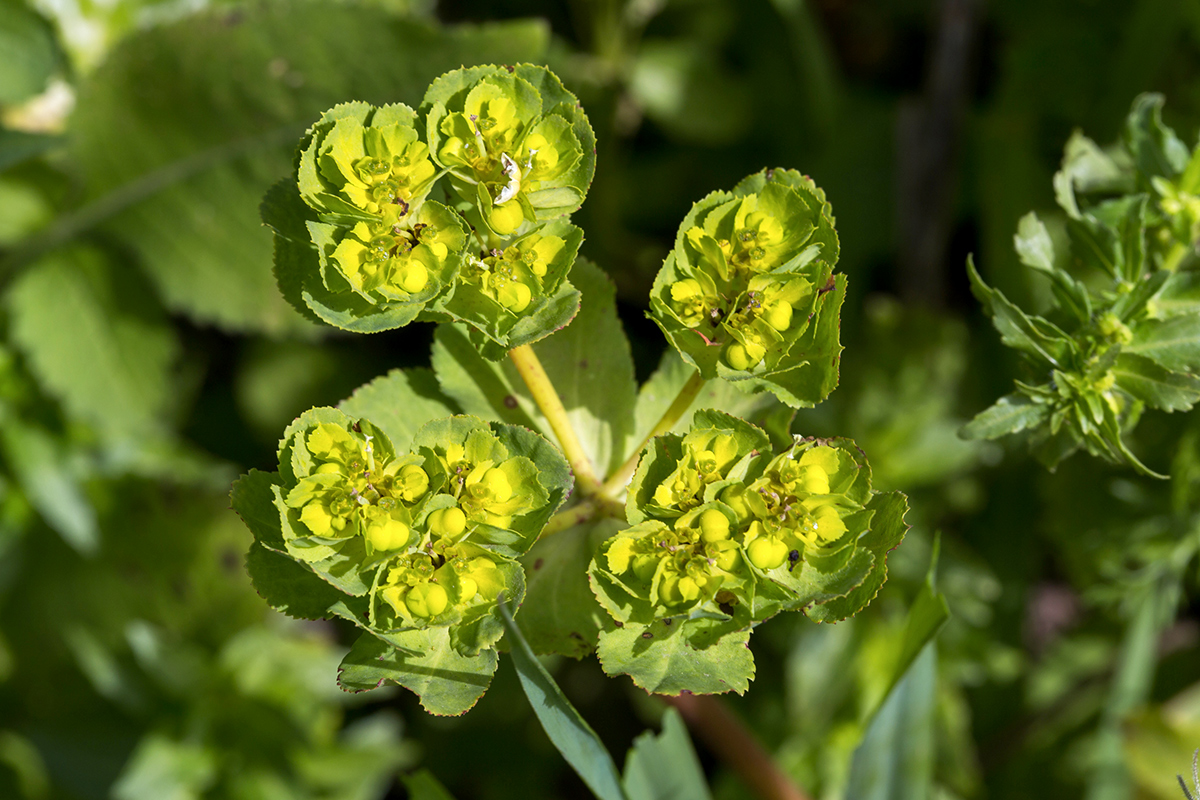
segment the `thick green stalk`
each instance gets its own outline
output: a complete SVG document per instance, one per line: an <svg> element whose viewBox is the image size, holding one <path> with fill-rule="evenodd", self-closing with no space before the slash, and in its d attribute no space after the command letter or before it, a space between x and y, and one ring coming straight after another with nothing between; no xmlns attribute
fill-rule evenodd
<svg viewBox="0 0 1200 800"><path fill-rule="evenodd" d="M633 452L629 459L623 464L608 478L603 487L604 494L609 497L616 497L624 490L635 471L642 451L654 437L670 431L690 407L704 386L705 381L697 370L689 379L680 390L673 402L656 424Z"/></svg>
<svg viewBox="0 0 1200 800"><path fill-rule="evenodd" d="M576 485L585 496L590 497L601 492L601 486L591 462L576 434L561 400L530 344L509 350L509 356L530 391L531 395L552 429L574 473Z"/></svg>

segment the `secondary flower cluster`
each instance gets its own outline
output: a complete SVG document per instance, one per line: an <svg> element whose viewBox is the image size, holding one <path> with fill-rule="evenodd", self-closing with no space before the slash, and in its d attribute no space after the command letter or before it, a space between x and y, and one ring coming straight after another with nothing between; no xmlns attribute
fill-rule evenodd
<svg viewBox="0 0 1200 800"><path fill-rule="evenodd" d="M657 276L651 296L652 317L687 361L693 363L705 378L743 379L773 391L791 405L810 405L822 399L836 381L837 341L836 319L842 290L831 274L839 252L828 203L812 182L792 170L771 170L749 177L731 192L714 192L695 205L680 227L675 247Z"/></svg>
<svg viewBox="0 0 1200 800"><path fill-rule="evenodd" d="M698 412L688 435L659 437L643 457L630 490L627 513L634 525L603 544L590 567L591 582L600 602L620 624L685 617L684 623L726 619L732 630L743 629L782 610L800 608L844 595L865 579L873 558L853 558L859 538L869 529L874 512L865 507L871 497L869 470L860 453L849 440L801 440L774 457L765 433L748 423L715 411Z"/></svg>
<svg viewBox="0 0 1200 800"><path fill-rule="evenodd" d="M432 627L451 627L451 642L468 655L494 644L503 630L495 605L502 591L510 602L519 603L524 590L524 574L514 558L530 546L551 510L550 492L539 478L539 467L528 456L516 455L502 439L535 437L530 432L465 416L428 424L418 433L412 453L397 455L386 435L365 420L353 420L335 409L315 409L305 414L288 430L280 451L281 485L277 502L283 521L283 542L287 553L336 585L369 596L368 627L382 635Z"/></svg>
<svg viewBox="0 0 1200 800"><path fill-rule="evenodd" d="M506 349L541 337L565 323L576 306L550 302L563 292L577 296L565 281L583 234L563 219L582 204L594 170L594 135L575 98L543 67L522 65L509 68L492 66L455 70L432 83L418 112L400 103L377 108L362 102L344 103L326 112L301 141L293 190L285 185L263 206L264 220L277 231L276 267L284 293L328 324L364 332L399 327L419 318L464 320L498 348ZM429 199L443 176L446 195L454 207Z"/></svg>

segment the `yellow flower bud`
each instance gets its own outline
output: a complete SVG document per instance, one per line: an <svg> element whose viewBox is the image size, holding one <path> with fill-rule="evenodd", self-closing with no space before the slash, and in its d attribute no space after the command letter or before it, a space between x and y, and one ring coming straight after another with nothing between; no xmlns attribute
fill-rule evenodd
<svg viewBox="0 0 1200 800"><path fill-rule="evenodd" d="M376 550L388 551L401 549L407 545L410 535L410 527L403 522L385 515L382 519L373 520L366 525L364 532L364 537L372 546Z"/></svg>
<svg viewBox="0 0 1200 800"><path fill-rule="evenodd" d="M760 363L765 354L765 347L752 343L745 345L739 342L733 342L728 347L725 354L725 359L729 366L737 370L748 370Z"/></svg>
<svg viewBox="0 0 1200 800"><path fill-rule="evenodd" d="M397 271L396 278L396 284L406 292L415 293L425 288L428 283L428 270L421 264L415 261L410 261Z"/></svg>
<svg viewBox="0 0 1200 800"><path fill-rule="evenodd" d="M426 493L429 485L429 478L423 469L414 465L406 465L400 471L397 481L400 495L405 502L413 503Z"/></svg>
<svg viewBox="0 0 1200 800"><path fill-rule="evenodd" d="M764 310L763 317L771 327L780 332L786 331L790 326L793 314L793 309L790 303L780 299Z"/></svg>

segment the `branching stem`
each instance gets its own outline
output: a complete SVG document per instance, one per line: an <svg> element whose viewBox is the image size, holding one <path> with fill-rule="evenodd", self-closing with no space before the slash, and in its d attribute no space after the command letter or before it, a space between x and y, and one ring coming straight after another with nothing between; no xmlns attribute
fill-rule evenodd
<svg viewBox="0 0 1200 800"><path fill-rule="evenodd" d="M602 491L607 497L616 497L624 490L635 471L641 452L654 437L670 431L690 407L705 385L705 380L697 370L686 382L670 406L625 463L620 466L605 482Z"/></svg>
<svg viewBox="0 0 1200 800"><path fill-rule="evenodd" d="M532 347L528 344L509 350L509 356L530 391L531 395L552 429L574 473L576 485L585 497L591 497L601 492L601 486L591 462L576 434L561 400Z"/></svg>
<svg viewBox="0 0 1200 800"><path fill-rule="evenodd" d="M716 755L737 772L750 789L764 800L812 800L785 775L751 732L728 708L722 701L713 696L683 694L676 697L665 696L660 699L678 710L689 727Z"/></svg>
<svg viewBox="0 0 1200 800"><path fill-rule="evenodd" d="M596 495L578 504L556 514L551 518L539 536L540 539L600 517L624 517L624 508L620 503L601 495Z"/></svg>

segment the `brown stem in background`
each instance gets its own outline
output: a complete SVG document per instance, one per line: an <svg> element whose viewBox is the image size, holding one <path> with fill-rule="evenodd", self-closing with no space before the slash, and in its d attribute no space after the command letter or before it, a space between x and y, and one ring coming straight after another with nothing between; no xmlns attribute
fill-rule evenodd
<svg viewBox="0 0 1200 800"><path fill-rule="evenodd" d="M693 733L699 737L715 755L736 771L749 788L764 800L811 800L810 796L797 787L781 770L753 734L729 708L717 696L682 694L676 697L660 696L661 700L677 709Z"/></svg>
<svg viewBox="0 0 1200 800"><path fill-rule="evenodd" d="M968 87L968 67L983 0L943 0L924 96L901 106L897 130L898 148L897 212L901 241L899 270L901 295L907 302L941 308L947 300L946 251L951 237L957 154Z"/></svg>

